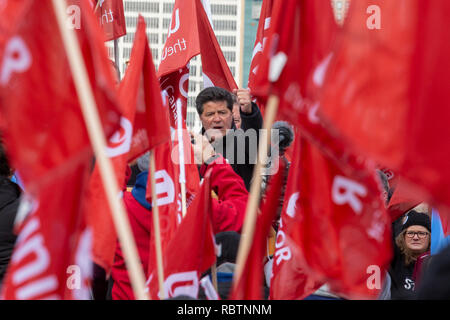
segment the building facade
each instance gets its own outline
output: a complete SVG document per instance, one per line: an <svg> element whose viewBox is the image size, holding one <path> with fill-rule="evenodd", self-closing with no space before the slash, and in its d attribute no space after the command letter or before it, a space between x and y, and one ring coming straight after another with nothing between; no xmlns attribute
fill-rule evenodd
<svg viewBox="0 0 450 320"><path fill-rule="evenodd" d="M127 28L127 35L118 39L119 61L119 68L122 76L126 68L126 64L130 56L137 24L137 20L139 13L143 16L147 25L147 33L156 69L161 61L161 55L171 22L171 17L175 0L124 0L125 17ZM241 12L243 8L241 0L202 0L210 9L211 18L216 36L232 73L238 84L243 83L246 88L246 80L240 78L246 76L241 73L241 43L242 39L250 41L250 60L255 37L249 36L241 37ZM200 130L201 126L195 107L195 97L204 88L201 67L201 60L198 55L191 60L190 67L188 110L186 122L188 128L196 131ZM110 56L114 58L113 43L108 43ZM244 66L243 70L249 69L249 62L247 68ZM247 0L248 3L254 0ZM245 48L244 52L249 51Z"/></svg>

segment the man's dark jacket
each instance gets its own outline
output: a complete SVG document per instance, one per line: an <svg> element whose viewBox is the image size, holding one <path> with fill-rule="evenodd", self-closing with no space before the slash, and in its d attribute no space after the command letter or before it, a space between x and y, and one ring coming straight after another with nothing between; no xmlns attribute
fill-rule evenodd
<svg viewBox="0 0 450 320"><path fill-rule="evenodd" d="M17 237L13 232L14 223L19 205L21 191L19 186L5 177L0 177L0 288L3 281L4 276L10 260L14 246Z"/></svg>

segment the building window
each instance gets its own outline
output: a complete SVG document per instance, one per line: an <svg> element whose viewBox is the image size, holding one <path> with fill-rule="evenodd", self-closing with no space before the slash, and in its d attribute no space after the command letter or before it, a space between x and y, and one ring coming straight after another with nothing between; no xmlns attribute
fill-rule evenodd
<svg viewBox="0 0 450 320"><path fill-rule="evenodd" d="M197 68L198 67L194 66L191 65L189 69L189 75L194 76L196 75Z"/></svg>
<svg viewBox="0 0 450 320"><path fill-rule="evenodd" d="M146 13L150 12L155 13L159 13L159 3L157 2L145 2L129 1L125 1L124 3L124 7L126 12L132 11L133 12L146 12Z"/></svg>
<svg viewBox="0 0 450 320"><path fill-rule="evenodd" d="M170 27L171 19L167 18L164 18L163 21L163 27L164 29L168 29Z"/></svg>
<svg viewBox="0 0 450 320"><path fill-rule="evenodd" d="M235 62L236 60L236 53L232 51L224 51L223 53L225 57L225 59L229 62Z"/></svg>
<svg viewBox="0 0 450 320"><path fill-rule="evenodd" d="M151 44L158 44L159 36L159 34L151 33L149 34L147 34L148 39Z"/></svg>
<svg viewBox="0 0 450 320"><path fill-rule="evenodd" d="M236 46L236 37L234 36L227 36L217 35L217 39L221 47L223 46L227 46L234 47Z"/></svg>
<svg viewBox="0 0 450 320"><path fill-rule="evenodd" d="M214 29L217 31L223 31L221 30L228 31L234 31L237 29L236 25L236 21L226 20L213 20Z"/></svg>
<svg viewBox="0 0 450 320"><path fill-rule="evenodd" d="M236 16L237 14L237 6L235 5L222 5L212 4L211 7L211 13L215 15L229 15Z"/></svg>
<svg viewBox="0 0 450 320"><path fill-rule="evenodd" d="M159 53L157 49L151 49L151 51L153 59L158 59Z"/></svg>
<svg viewBox="0 0 450 320"><path fill-rule="evenodd" d="M174 4L172 3L163 3L163 13L172 13L174 6Z"/></svg>

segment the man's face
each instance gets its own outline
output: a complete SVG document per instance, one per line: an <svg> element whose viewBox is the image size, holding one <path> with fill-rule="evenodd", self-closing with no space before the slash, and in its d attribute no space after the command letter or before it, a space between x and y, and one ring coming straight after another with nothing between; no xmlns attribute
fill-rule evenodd
<svg viewBox="0 0 450 320"><path fill-rule="evenodd" d="M232 113L227 107L226 101L211 101L203 104L203 112L200 116L204 129L210 133L214 130L214 135L213 139L216 139L220 137L225 135L227 130L231 129L233 118Z"/></svg>

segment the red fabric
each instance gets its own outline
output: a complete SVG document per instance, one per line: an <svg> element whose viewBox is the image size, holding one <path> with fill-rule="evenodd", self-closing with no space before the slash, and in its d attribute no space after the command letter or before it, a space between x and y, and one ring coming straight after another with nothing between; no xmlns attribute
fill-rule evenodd
<svg viewBox="0 0 450 320"><path fill-rule="evenodd" d="M388 203L388 212L391 217L391 221L393 222L399 218L407 212L415 207L420 204L424 200L417 199L416 193L411 188L409 184L397 174L394 171L387 168L381 168L380 170L384 172L388 180L390 192L391 192L391 198Z"/></svg>
<svg viewBox="0 0 450 320"><path fill-rule="evenodd" d="M155 173L156 195L159 215L161 246L163 252L176 231L182 218L181 197L181 189L179 181L179 168L174 162L171 157L174 148L170 142L158 146L155 150ZM151 175L149 171L146 193L147 201L154 206L152 196ZM150 255L149 268L153 269L156 264L156 255ZM150 246L151 250L155 251L155 240L154 233L151 231ZM153 232L153 221L152 219L151 227Z"/></svg>
<svg viewBox="0 0 450 320"><path fill-rule="evenodd" d="M196 1L192 1L176 0L174 6L172 14L171 23L161 57L161 62L158 71L158 77L161 78L164 76L177 71L188 64L191 58L199 54L200 52L200 47L198 33L196 5L197 5Z"/></svg>
<svg viewBox="0 0 450 320"><path fill-rule="evenodd" d="M211 210L210 171L208 171L203 182L200 190L188 210L179 227L170 240L166 248L163 252L164 278L164 298L170 298L182 294L197 298L199 287L199 281L200 275L208 269L214 262L216 258L214 238L211 221ZM156 267L152 267L153 272L149 272L149 285L150 293L153 299L161 298Z"/></svg>
<svg viewBox="0 0 450 320"><path fill-rule="evenodd" d="M123 0L103 0L103 3L95 11L98 20L105 34L106 38L105 40L108 41L116 39L123 36L127 34L126 28L126 24L124 12ZM101 0L97 0L96 2L102 2ZM97 4L93 7L96 8Z"/></svg>
<svg viewBox="0 0 450 320"><path fill-rule="evenodd" d="M223 88L231 92L238 87L228 66L214 32L210 24L208 17L200 0L194 0L196 4L198 24L198 31L202 63L202 71L204 79L206 78L205 87L211 86L215 86Z"/></svg>
<svg viewBox="0 0 450 320"><path fill-rule="evenodd" d="M148 150L150 146L147 128L145 123L151 116L153 108L161 104L160 97L153 64L146 34L146 25L141 15L138 20L138 24L135 41L130 59L130 64L119 88L119 98L123 111L120 130L108 141L107 153L112 162L119 186L124 186L125 174L128 167L127 162L129 158L135 158ZM96 165L90 180L87 210L89 211L88 222L93 228L93 260L109 274L113 261L117 235L98 166ZM163 129L155 135L152 131L151 136L156 142L167 139L168 132ZM166 123L166 129L168 123L167 112L153 111L161 116L160 124ZM150 99L145 97L151 94ZM155 103L151 100L156 98Z"/></svg>
<svg viewBox="0 0 450 320"><path fill-rule="evenodd" d="M301 221L299 218L299 198L301 189L299 176L301 171L300 162L296 159L290 166L283 207L281 215L279 228L276 236L275 249L270 287L270 299L275 300L293 300L302 299L311 294L323 285L323 281L314 278L312 274L307 272L307 268L298 244L294 241L298 236ZM299 156L301 149L301 138L297 132L294 142L293 153Z"/></svg>
<svg viewBox="0 0 450 320"><path fill-rule="evenodd" d="M161 90L157 78L154 64L147 38L143 36L144 30L142 32L144 50L144 57L142 69L142 79L139 87L134 126L135 133L133 139L132 150L139 148L140 152L134 151L132 156L136 157L148 150L155 148L158 145L170 139L170 130L169 113L167 109L164 105L161 96ZM143 17L139 16L139 23L142 29L145 30L145 21Z"/></svg>
<svg viewBox="0 0 450 320"><path fill-rule="evenodd" d="M423 263L425 262L428 257L430 257L430 251L427 251L419 256L416 261L413 272L412 277L415 282L415 287L419 287L419 283L422 270Z"/></svg>
<svg viewBox="0 0 450 320"><path fill-rule="evenodd" d="M211 165L210 180L210 188L217 191L220 200L212 199L211 217L213 225L214 233L225 231L237 231L241 229L245 212L245 207L248 195L241 178L235 174L232 168L227 164L222 164L217 160ZM152 245L150 247L150 236L153 230L151 213L140 205L129 192L125 192L124 199L139 254L145 273L147 277L153 269L149 264L150 257L149 252ZM112 274L115 283L113 289L113 299L134 299L134 297L120 246L121 245L117 245ZM162 217L160 208L160 217L162 230L169 230L162 226L167 223ZM179 225L174 233L181 227ZM162 233L163 239L166 234ZM204 168L204 174L207 168ZM174 234L170 236L173 238Z"/></svg>
<svg viewBox="0 0 450 320"><path fill-rule="evenodd" d="M391 217L391 221L393 222L399 218L407 212L424 201L416 198L414 191L410 189L406 181L400 178L399 177L398 183L395 188L393 192L392 196L388 204L388 211Z"/></svg>
<svg viewBox="0 0 450 320"><path fill-rule="evenodd" d="M381 186L374 171L372 175L358 177L349 177L341 170L330 162L326 160L319 150L304 140L302 146L300 155L301 167L309 169L300 171L300 188L299 207L300 211L298 237L295 241L300 247L310 271L318 278L326 280L333 292L341 293L350 298L377 298L380 290L370 288L367 284L369 266L379 266L382 276L392 256L390 220L385 210L384 202L381 196Z"/></svg>
<svg viewBox="0 0 450 320"><path fill-rule="evenodd" d="M182 106L182 119L186 121L189 78L189 60L200 53L200 46L198 37L197 26L196 4L195 1L186 1L176 0L173 9L171 23L161 58L161 62L158 71L157 75L159 79L164 102L167 106L169 110L171 127L177 128L177 102L179 101Z"/></svg>
<svg viewBox="0 0 450 320"><path fill-rule="evenodd" d="M152 217L151 212L140 205L130 192L125 192L123 197L125 206L127 211L131 229L132 230L141 263L145 274L147 274L149 257L150 243L150 230ZM111 275L114 281L114 284L112 288L112 299L117 300L122 300L135 299L121 247L119 243L116 245L114 263L111 270Z"/></svg>
<svg viewBox="0 0 450 320"><path fill-rule="evenodd" d="M211 189L217 194L218 199L212 199L212 219L213 229L215 234L225 231L233 231L240 232L243 224L248 197L248 192L241 177L235 173L231 166L226 161L222 156L220 156L208 166L204 165L201 167L200 174L204 175L207 169L212 168L211 177Z"/></svg>
<svg viewBox="0 0 450 320"><path fill-rule="evenodd" d="M295 124L305 122L298 115L306 114L310 117L310 110L314 111L321 85L321 78L317 76L317 71L326 66L338 28L335 22L329 0L288 0L273 3L271 22L268 39L259 64L258 73L254 80L252 93L262 99L266 99L269 94L275 94L281 98L277 118ZM286 55L288 58L285 65L281 69L280 77L274 81L269 81L269 71L277 69L270 65L281 55Z"/></svg>
<svg viewBox="0 0 450 320"><path fill-rule="evenodd" d="M450 5L448 1L442 0L431 2L402 0L397 2L377 0L379 1L355 1L350 7L349 17L343 34L330 68L322 106L325 114L351 143L361 153L372 157L381 164L390 168L417 186L421 197L450 206L450 189L441 187L450 181L450 168L448 164L450 149L448 145L450 112L448 87L450 63L448 57L450 53L450 36L446 30ZM360 26L366 24L367 17L364 13L369 4L379 6L382 17L381 28L375 31ZM424 85L424 79L440 79L429 85Z"/></svg>
<svg viewBox="0 0 450 320"><path fill-rule="evenodd" d="M49 172L58 166L62 172L72 167L66 164L68 158L75 162L90 156L90 143L68 63L51 3L45 0L39 5L27 0L22 2L19 8L15 2L8 1L1 14L9 22L8 26L2 24L0 52L1 70L0 90L2 115L6 120L5 142L15 168L19 170L21 178L28 189L31 181L43 181L45 176L51 179ZM90 10L82 10L82 27L77 34L105 134L108 138L118 127L120 114L115 93L113 73L103 42L101 33ZM11 20L10 14L20 20ZM16 11L20 13L21 17L15 16ZM42 32L37 32L36 24ZM27 24L22 18L26 16Z"/></svg>
<svg viewBox="0 0 450 320"><path fill-rule="evenodd" d="M17 7L17 2L5 2L0 13L0 22L5 17L13 17L8 28L0 27L0 61L2 61L0 91L2 113L7 123L5 134L5 141L13 166L19 171L32 204L31 212L20 231L18 240L3 288L3 298L11 299L89 299L89 292L87 286L92 275L90 231L86 229L86 223L82 207L87 178L93 156L70 70L51 1L21 1L21 7ZM81 2L83 24L77 35L105 133L108 137L118 126L119 112L116 100L112 72L103 41L103 37L87 2ZM73 272L72 265L80 266L81 289L70 290L67 272ZM15 14L9 15L11 9L20 14L20 20ZM15 72L5 72L5 65L8 70L12 65Z"/></svg>
<svg viewBox="0 0 450 320"><path fill-rule="evenodd" d="M285 167L285 163L281 161L276 174L271 177L267 191L267 196L265 200L261 205L260 211L258 214L251 246L243 268L242 274L239 280L233 279L234 283L230 297L231 300L263 300L263 287L264 271L263 262L267 247L267 240L272 223L276 215L279 203L279 199L283 185Z"/></svg>
<svg viewBox="0 0 450 320"><path fill-rule="evenodd" d="M164 103L169 110L170 124L172 128L177 128L177 121L178 117L177 112L177 103L181 103L182 115L183 123L183 127L186 128L185 119L186 121L187 111L188 88L189 86L189 66L180 66L179 70L173 72L165 75L159 79L161 89Z"/></svg>
<svg viewBox="0 0 450 320"><path fill-rule="evenodd" d="M369 265L376 264L383 268L390 257L389 220L384 209L379 183L374 176L374 164L352 152L341 137L331 130L320 114L320 97L325 74L332 55L333 44L339 28L334 19L330 2L326 0L288 0L274 3L270 33L268 44L263 53L264 58L260 66L261 70L255 82L258 87L257 95L263 97L269 94L275 94L280 97L279 116L299 126L303 138L301 152L298 160L302 169L296 178L300 180L299 206L301 210L297 216L299 229L292 231L292 240L296 243L303 258L305 268L301 272L313 280L329 282L333 290L355 297L376 297L376 290L368 292L366 270ZM339 195L336 190L332 191L337 182L343 182L358 186L357 190L364 190L361 199L356 198L352 201L360 205L354 208L333 202L333 196ZM276 68L275 62L283 56L287 61ZM268 77L277 68L280 73L279 77ZM305 279L301 277L304 288L312 288ZM307 290L290 290L307 294Z"/></svg>
<svg viewBox="0 0 450 320"><path fill-rule="evenodd" d="M271 23L272 10L273 4L273 0L263 0L261 10L258 27L256 34L256 38L252 56L252 58L249 75L248 86L252 93L255 86L254 84L255 78L257 74L262 57L262 53L265 46L268 38L269 30ZM257 100L256 102L262 113L264 116L264 106L263 101Z"/></svg>

